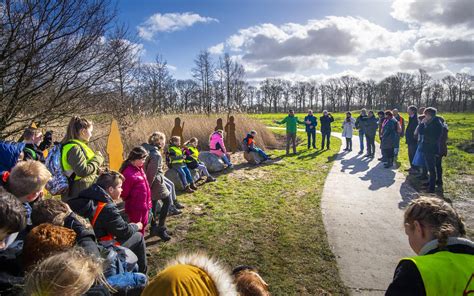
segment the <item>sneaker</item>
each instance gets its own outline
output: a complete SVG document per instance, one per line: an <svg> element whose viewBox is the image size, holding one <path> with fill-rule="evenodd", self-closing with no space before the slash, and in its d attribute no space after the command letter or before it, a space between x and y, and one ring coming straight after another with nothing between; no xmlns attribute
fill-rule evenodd
<svg viewBox="0 0 474 296"><path fill-rule="evenodd" d="M384 162L387 160L383 157L380 158L378 158L379 161Z"/></svg>
<svg viewBox="0 0 474 296"><path fill-rule="evenodd" d="M215 182L216 180L217 179L211 176L209 176L208 178L207 176L206 183Z"/></svg>
<svg viewBox="0 0 474 296"><path fill-rule="evenodd" d="M185 192L188 193L193 193L194 191L190 186L189 184L187 187L186 185Z"/></svg>
<svg viewBox="0 0 474 296"><path fill-rule="evenodd" d="M175 207L173 206L171 207L170 208L168 212L168 215L170 216L179 215L183 213Z"/></svg>
<svg viewBox="0 0 474 296"><path fill-rule="evenodd" d="M371 154L367 154L362 157L367 157L367 158L371 157Z"/></svg>
<svg viewBox="0 0 474 296"><path fill-rule="evenodd" d="M185 207L177 201L174 202L174 207L177 209L184 209Z"/></svg>
<svg viewBox="0 0 474 296"><path fill-rule="evenodd" d="M362 150L358 152L359 155L363 154L363 150Z"/></svg>
<svg viewBox="0 0 474 296"><path fill-rule="evenodd" d="M158 236L159 236L161 240L165 241L165 242L170 240L171 238L168 234L166 230L166 227L160 227L158 231Z"/></svg>

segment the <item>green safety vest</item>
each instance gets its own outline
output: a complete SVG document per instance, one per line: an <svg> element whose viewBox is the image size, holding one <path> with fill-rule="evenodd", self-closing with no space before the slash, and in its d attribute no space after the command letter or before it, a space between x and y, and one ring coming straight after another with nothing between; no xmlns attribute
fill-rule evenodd
<svg viewBox="0 0 474 296"><path fill-rule="evenodd" d="M190 157L195 160L198 161L199 154L199 150L196 148L191 146L187 146L187 147L190 151L191 152ZM186 163L190 163L194 161L190 159L186 159L185 161Z"/></svg>
<svg viewBox="0 0 474 296"><path fill-rule="evenodd" d="M95 157L95 155L94 151L90 148L83 142L79 140L74 139L72 140L71 140L62 147L61 160L63 169L66 174L70 173L73 169L71 165L68 163L67 158L68 153L74 145L79 145L84 153L88 162ZM76 181L81 179L82 178L76 175L74 179Z"/></svg>
<svg viewBox="0 0 474 296"><path fill-rule="evenodd" d="M33 149L25 147L24 150L25 150L31 153L34 160L38 160L37 154Z"/></svg>
<svg viewBox="0 0 474 296"><path fill-rule="evenodd" d="M474 280L470 280L474 273L474 255L455 253L447 251L441 251L434 254L405 258L401 260L410 260L416 265L421 275L427 296L465 295L463 292L474 289Z"/></svg>
<svg viewBox="0 0 474 296"><path fill-rule="evenodd" d="M183 153L181 149L175 146L170 146L168 150L170 153L170 151L174 151L177 158L178 159L171 159L170 163L172 164L176 164L183 163L184 161L184 159L182 157ZM180 157L182 158L179 158Z"/></svg>

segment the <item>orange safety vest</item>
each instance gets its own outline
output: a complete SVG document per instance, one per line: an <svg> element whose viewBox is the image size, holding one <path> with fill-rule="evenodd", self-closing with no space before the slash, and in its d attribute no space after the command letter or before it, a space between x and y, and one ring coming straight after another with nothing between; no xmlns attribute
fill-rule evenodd
<svg viewBox="0 0 474 296"><path fill-rule="evenodd" d="M99 215L107 203L103 202L98 202L98 204L92 220L91 223L91 224L93 228ZM110 241L115 240L114 237L114 236L109 233L109 234L106 235L102 237L101 237L97 239L102 242L105 241ZM119 246L120 244L119 242L115 241L114 244L114 245Z"/></svg>

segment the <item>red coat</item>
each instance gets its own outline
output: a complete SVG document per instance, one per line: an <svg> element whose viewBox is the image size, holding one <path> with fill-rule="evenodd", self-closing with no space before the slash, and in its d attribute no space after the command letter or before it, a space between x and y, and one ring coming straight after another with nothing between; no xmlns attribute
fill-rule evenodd
<svg viewBox="0 0 474 296"><path fill-rule="evenodd" d="M122 173L125 178L125 180L122 187L123 189L121 196L125 203L125 209L128 213L130 210L147 211L152 208L151 190L145 173L143 168L138 168L132 165L129 165L124 169Z"/></svg>

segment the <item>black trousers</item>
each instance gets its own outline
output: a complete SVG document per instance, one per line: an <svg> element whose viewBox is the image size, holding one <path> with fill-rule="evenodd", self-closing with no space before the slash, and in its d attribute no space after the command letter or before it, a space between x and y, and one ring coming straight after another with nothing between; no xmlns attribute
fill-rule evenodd
<svg viewBox="0 0 474 296"><path fill-rule="evenodd" d="M308 138L307 145L308 150L311 146L311 144L313 148L316 148L316 130L308 132L307 133L307 140Z"/></svg>
<svg viewBox="0 0 474 296"><path fill-rule="evenodd" d="M346 149L352 150L352 138L346 138Z"/></svg>
<svg viewBox="0 0 474 296"><path fill-rule="evenodd" d="M416 166L413 165L413 160L416 153L416 152L418 145L417 143L409 143L408 146L408 154L410 163L410 167L414 169L416 169Z"/></svg>
<svg viewBox="0 0 474 296"><path fill-rule="evenodd" d="M329 149L330 145L330 138L331 132L322 132L322 141L321 148L324 148L325 144L326 141L327 145L326 148Z"/></svg>
<svg viewBox="0 0 474 296"><path fill-rule="evenodd" d="M162 200L162 204L160 209L159 210L159 214L157 213L159 205L157 200L153 200L152 203L152 216L151 227L156 226L156 222L158 219L158 227L164 227L165 225L166 220L171 203L171 197L169 197Z"/></svg>
<svg viewBox="0 0 474 296"><path fill-rule="evenodd" d="M140 272L146 274L147 270L146 246L146 244L143 235L139 232L135 232L127 241L121 242L121 246L125 247L129 249L137 256L138 260L139 273Z"/></svg>
<svg viewBox="0 0 474 296"><path fill-rule="evenodd" d="M374 154L375 154L375 136L370 136L366 134L365 134L367 145L367 154L371 155Z"/></svg>
<svg viewBox="0 0 474 296"><path fill-rule="evenodd" d="M435 189L436 180L437 176L436 172L437 162L437 158L436 154L432 153L424 153L424 155L426 166L428 170L429 176L429 190L434 191Z"/></svg>

